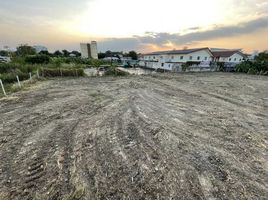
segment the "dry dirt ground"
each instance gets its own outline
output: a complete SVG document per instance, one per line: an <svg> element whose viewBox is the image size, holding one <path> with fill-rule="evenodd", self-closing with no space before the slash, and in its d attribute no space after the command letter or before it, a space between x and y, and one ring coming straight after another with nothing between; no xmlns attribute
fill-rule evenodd
<svg viewBox="0 0 268 200"><path fill-rule="evenodd" d="M33 199L44 200L64 199L68 200L91 199L234 199L268 199L268 77L218 73L136 76L120 78L108 77L97 78L57 79L41 82L29 91L20 92L9 98L0 100L0 199L15 200Z"/></svg>

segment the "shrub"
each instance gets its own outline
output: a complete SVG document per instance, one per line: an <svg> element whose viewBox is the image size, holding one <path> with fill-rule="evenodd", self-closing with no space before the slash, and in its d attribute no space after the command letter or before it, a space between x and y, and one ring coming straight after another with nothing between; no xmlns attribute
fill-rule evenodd
<svg viewBox="0 0 268 200"><path fill-rule="evenodd" d="M116 69L117 68L110 67L105 73L105 75L110 76L125 76L129 75L129 73Z"/></svg>
<svg viewBox="0 0 268 200"><path fill-rule="evenodd" d="M8 73L2 74L1 73L0 78L3 82L4 83L12 83L17 81L16 75L17 76L18 74L20 81L22 81L28 79L29 79L29 74L25 73L21 73L21 72L19 73Z"/></svg>
<svg viewBox="0 0 268 200"><path fill-rule="evenodd" d="M71 68L73 69L65 69L67 68L63 69L60 68L56 69L49 68L45 68L41 70L42 75L46 77L51 77L68 76L84 76L84 70L82 69L77 69Z"/></svg>
<svg viewBox="0 0 268 200"><path fill-rule="evenodd" d="M42 54L40 55L26 56L25 61L26 63L35 64L48 64L50 61L50 57L47 55Z"/></svg>
<svg viewBox="0 0 268 200"><path fill-rule="evenodd" d="M268 70L268 52L263 52L259 54L254 61L245 61L241 63L236 66L236 71L239 72L247 73L252 74L267 74Z"/></svg>

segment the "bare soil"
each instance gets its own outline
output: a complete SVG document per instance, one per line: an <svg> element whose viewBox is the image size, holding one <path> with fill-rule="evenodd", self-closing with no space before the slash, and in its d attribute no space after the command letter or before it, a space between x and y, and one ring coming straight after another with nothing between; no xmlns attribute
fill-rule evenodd
<svg viewBox="0 0 268 200"><path fill-rule="evenodd" d="M131 76L123 78L108 77L92 78L54 79L40 83L29 91L20 92L9 98L0 100L0 199L15 200L33 199L44 200L64 199L68 200L93 199L224 199L268 199L268 77L218 73L202 73L200 74L159 75L149 76Z"/></svg>

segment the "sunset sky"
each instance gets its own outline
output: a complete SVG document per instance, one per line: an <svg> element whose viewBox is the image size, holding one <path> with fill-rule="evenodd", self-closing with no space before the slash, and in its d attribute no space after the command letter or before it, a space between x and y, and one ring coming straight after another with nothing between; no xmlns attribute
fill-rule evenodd
<svg viewBox="0 0 268 200"><path fill-rule="evenodd" d="M54 0L0 0L0 50L5 45L15 48L18 44L41 45L47 46L51 52L57 49L79 50L79 43L94 40L98 40L99 51L114 50L126 51L131 50L135 50L139 52L147 52L159 50L174 49L179 49L185 47L207 47L240 48L247 52L251 52L255 50L268 50L268 0L157 0Z"/></svg>

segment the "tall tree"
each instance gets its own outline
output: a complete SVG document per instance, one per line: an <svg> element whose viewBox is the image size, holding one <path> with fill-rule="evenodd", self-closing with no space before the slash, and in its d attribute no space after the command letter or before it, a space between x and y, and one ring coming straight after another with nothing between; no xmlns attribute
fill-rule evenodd
<svg viewBox="0 0 268 200"><path fill-rule="evenodd" d="M55 51L53 55L57 57L59 57L63 55L61 51L57 50L58 51Z"/></svg>
<svg viewBox="0 0 268 200"><path fill-rule="evenodd" d="M26 44L22 44L24 45L19 45L21 46L17 47L16 55L18 56L22 56L23 57L29 55L35 55L36 53L34 48Z"/></svg>
<svg viewBox="0 0 268 200"><path fill-rule="evenodd" d="M8 56L8 51L2 50L0 52L0 56Z"/></svg>
<svg viewBox="0 0 268 200"><path fill-rule="evenodd" d="M77 57L80 57L81 55L81 53L77 51L72 51L71 54L73 54Z"/></svg>
<svg viewBox="0 0 268 200"><path fill-rule="evenodd" d="M64 56L67 57L71 54L70 53L68 50L62 50Z"/></svg>
<svg viewBox="0 0 268 200"><path fill-rule="evenodd" d="M134 51L130 51L128 54L128 56L132 58L133 60L137 60L138 58L137 53Z"/></svg>

